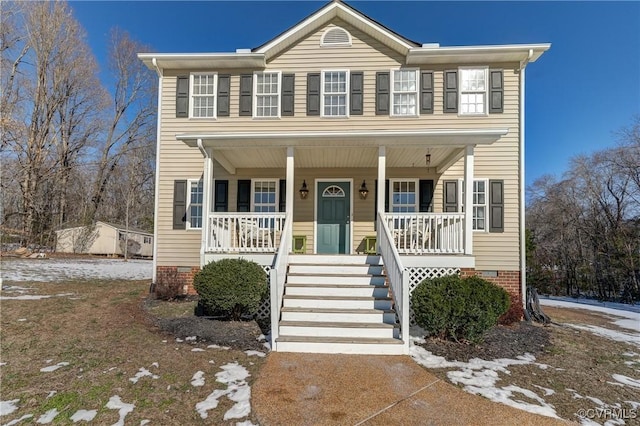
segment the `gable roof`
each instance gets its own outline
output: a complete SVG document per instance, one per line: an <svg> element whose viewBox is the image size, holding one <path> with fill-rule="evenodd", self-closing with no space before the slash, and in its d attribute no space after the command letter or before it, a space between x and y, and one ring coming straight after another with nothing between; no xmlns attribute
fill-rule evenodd
<svg viewBox="0 0 640 426"><path fill-rule="evenodd" d="M253 49L252 52L265 54L267 60L325 25L335 18L339 18L384 44L405 55L412 48L420 47L420 44L405 37L369 17L340 0L333 0L318 10L283 32L271 40Z"/></svg>

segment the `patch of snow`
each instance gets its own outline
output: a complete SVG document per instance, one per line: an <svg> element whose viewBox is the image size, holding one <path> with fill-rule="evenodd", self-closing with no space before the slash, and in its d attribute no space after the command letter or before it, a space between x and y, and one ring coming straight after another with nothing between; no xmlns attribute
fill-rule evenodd
<svg viewBox="0 0 640 426"><path fill-rule="evenodd" d="M600 406L607 406L608 404L599 399L594 397L586 396L586 399L588 399L592 401Z"/></svg>
<svg viewBox="0 0 640 426"><path fill-rule="evenodd" d="M17 410L18 408L17 403L21 400L17 399L12 400L0 401L0 416L2 416L10 414Z"/></svg>
<svg viewBox="0 0 640 426"><path fill-rule="evenodd" d="M150 365L157 368L159 368L159 364L158 362L154 362Z"/></svg>
<svg viewBox="0 0 640 426"><path fill-rule="evenodd" d="M66 366L70 365L70 363L68 362L60 362L56 364L51 366L45 367L40 369L41 372L51 372L55 371L60 368Z"/></svg>
<svg viewBox="0 0 640 426"><path fill-rule="evenodd" d="M54 396L57 392L58 391L52 390L54 391L50 391L46 398L48 399Z"/></svg>
<svg viewBox="0 0 640 426"><path fill-rule="evenodd" d="M573 399L583 399L584 397L582 395L578 394L576 390L568 388L565 389L573 394Z"/></svg>
<svg viewBox="0 0 640 426"><path fill-rule="evenodd" d="M243 422L236 422L236 425L234 426L259 426L254 424L249 420L247 420Z"/></svg>
<svg viewBox="0 0 640 426"><path fill-rule="evenodd" d="M112 426L124 426L124 420L127 415L132 412L136 405L122 402L119 396L115 395L110 398L108 402L105 406L106 408L111 409L118 410L119 418L118 422L117 422Z"/></svg>
<svg viewBox="0 0 640 426"><path fill-rule="evenodd" d="M88 410L80 409L73 414L70 419L71 420L75 423L81 421L91 422L95 417L97 414L97 410Z"/></svg>
<svg viewBox="0 0 640 426"><path fill-rule="evenodd" d="M146 419L142 420L141 419L140 426L142 426L146 425L150 423L150 420Z"/></svg>
<svg viewBox="0 0 640 426"><path fill-rule="evenodd" d="M446 375L452 383L464 385L464 390L470 393L483 396L493 401L534 413L550 417L559 418L553 406L547 403L533 391L515 386L497 387L496 384L499 379L498 372L509 374L507 366L533 364L535 360L534 356L530 354L519 356L515 359L497 359L490 361L477 358L472 359L467 362L449 361L444 358L433 354L415 343L425 342L421 337L411 337L410 355L416 362L428 368L455 368L460 370L450 371ZM538 405L516 399L517 392L538 402Z"/></svg>
<svg viewBox="0 0 640 426"><path fill-rule="evenodd" d="M540 297L540 304L550 306L557 306L581 309L596 310L601 312L610 313L614 315L622 316L626 313L640 313L640 305L632 305L614 302L602 302L592 299L587 299L583 298L579 299L568 297ZM600 309L605 309L608 311L600 311Z"/></svg>
<svg viewBox="0 0 640 426"><path fill-rule="evenodd" d="M613 330L593 325L581 325L565 323L564 325L577 329L587 331L600 336L607 338L611 340L633 344L640 347L640 333L636 334L618 331Z"/></svg>
<svg viewBox="0 0 640 426"><path fill-rule="evenodd" d="M0 362L0 366L8 365L7 364L7 362Z"/></svg>
<svg viewBox="0 0 640 426"><path fill-rule="evenodd" d="M179 338L176 338L175 341L179 343L185 342L184 341L184 340Z"/></svg>
<svg viewBox="0 0 640 426"><path fill-rule="evenodd" d="M627 401L623 401L631 406L633 411L634 410L638 410L636 409L640 408L640 402L626 400Z"/></svg>
<svg viewBox="0 0 640 426"><path fill-rule="evenodd" d="M215 349L228 350L231 348L227 346L221 346L214 344L211 345L208 345L207 348L211 349Z"/></svg>
<svg viewBox="0 0 640 426"><path fill-rule="evenodd" d="M621 354L624 356L631 357L637 356L640 356L640 354L635 352L626 352Z"/></svg>
<svg viewBox="0 0 640 426"><path fill-rule="evenodd" d="M205 350L201 348L194 348L190 351L195 352L204 352Z"/></svg>
<svg viewBox="0 0 640 426"><path fill-rule="evenodd" d="M2 286L1 290L4 291L8 292L21 293L26 293L34 289L34 288L29 287L25 287L15 286L10 285L8 286ZM7 264L3 262L3 266Z"/></svg>
<svg viewBox="0 0 640 426"><path fill-rule="evenodd" d="M127 279L136 280L151 279L153 265L151 260L131 260L124 262L120 259L50 259L44 260L22 259L3 259L3 280L17 282L51 282L75 279Z"/></svg>
<svg viewBox="0 0 640 426"><path fill-rule="evenodd" d="M3 426L12 426L22 421L23 420L29 419L35 416L32 415L34 414L27 414L17 419L15 419L9 422L4 424Z"/></svg>
<svg viewBox="0 0 640 426"><path fill-rule="evenodd" d="M184 339L187 341L196 341L197 339L197 337L195 336L189 336Z"/></svg>
<svg viewBox="0 0 640 426"><path fill-rule="evenodd" d="M209 362L208 360L209 364L215 364L215 360L209 360Z"/></svg>
<svg viewBox="0 0 640 426"><path fill-rule="evenodd" d="M195 387L197 387L204 386L205 382L204 373L203 371L197 371L193 376L191 380L191 385Z"/></svg>
<svg viewBox="0 0 640 426"><path fill-rule="evenodd" d="M45 413L39 417L39 418L36 422L40 424L47 424L52 422L55 417L60 413L57 409L58 408L54 408L49 410Z"/></svg>
<svg viewBox="0 0 640 426"><path fill-rule="evenodd" d="M75 294L71 293L61 293L63 294L45 295L32 295L10 296L0 296L0 300L36 300L45 299L53 297L58 297L71 296Z"/></svg>
<svg viewBox="0 0 640 426"><path fill-rule="evenodd" d="M167 343L167 340L162 340L162 343Z"/></svg>
<svg viewBox="0 0 640 426"><path fill-rule="evenodd" d="M248 350L244 353L248 356L252 356L265 357L266 355L266 353L260 351L252 350Z"/></svg>
<svg viewBox="0 0 640 426"><path fill-rule="evenodd" d="M219 397L226 396L235 403L224 415L224 420L246 417L250 414L250 401L251 391L249 386L245 380L251 374L243 367L236 362L226 364L221 367L222 371L216 373L216 381L227 385L227 389L223 390L219 389L215 390L203 401L196 404L196 410L200 415L204 419L208 417L208 411L217 407Z"/></svg>
<svg viewBox="0 0 640 426"><path fill-rule="evenodd" d="M50 364L53 360L54 359L49 359L45 360L45 362L46 364Z"/></svg>
<svg viewBox="0 0 640 426"><path fill-rule="evenodd" d="M21 318L16 321L20 322L24 322L28 320L25 318Z"/></svg>
<svg viewBox="0 0 640 426"><path fill-rule="evenodd" d="M635 379L619 374L613 374L612 376L614 380L628 386L636 388L640 388L640 380Z"/></svg>
<svg viewBox="0 0 640 426"><path fill-rule="evenodd" d="M625 386L621 383L608 381L605 383L610 384L616 386L623 387Z"/></svg>
<svg viewBox="0 0 640 426"><path fill-rule="evenodd" d="M128 379L132 382L136 383L142 378L148 376L152 378L153 379L159 379L159 376L152 373L148 370L145 368L141 367L134 377Z"/></svg>
<svg viewBox="0 0 640 426"><path fill-rule="evenodd" d="M259 342L266 340L266 336L263 334L262 334L255 339Z"/></svg>
<svg viewBox="0 0 640 426"><path fill-rule="evenodd" d="M550 367L546 364L539 363L535 363L535 365L536 365L541 369L545 370Z"/></svg>
<svg viewBox="0 0 640 426"><path fill-rule="evenodd" d="M555 394L555 392L553 389L547 388L537 385L534 384L533 386L542 390L545 392L544 396L549 396Z"/></svg>
<svg viewBox="0 0 640 426"><path fill-rule="evenodd" d="M580 419L580 422L581 426L600 426L600 424L590 419L576 413L575 415Z"/></svg>

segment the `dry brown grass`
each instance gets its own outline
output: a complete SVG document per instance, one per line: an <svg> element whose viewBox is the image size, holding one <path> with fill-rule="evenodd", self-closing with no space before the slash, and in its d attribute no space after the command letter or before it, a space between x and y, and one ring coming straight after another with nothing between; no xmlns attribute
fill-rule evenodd
<svg viewBox="0 0 640 426"><path fill-rule="evenodd" d="M235 350L206 349L206 344L177 343L174 337L164 334L154 326L141 306L148 289L148 281L96 281L92 282L30 283L23 286L35 288L29 294L49 294L72 293L76 295L38 300L1 300L1 360L7 364L1 367L1 400L19 399L19 410L1 418L2 424L26 414L33 414L35 419L53 407L61 411L54 422L69 423L69 417L80 409L98 409L95 424L114 424L118 419L118 412L104 407L112 395L119 395L124 402L135 404L135 409L126 418L126 424L138 424L146 418L153 424L171 425L198 423L202 421L194 408L197 403L204 400L214 389L227 387L215 381L215 375L223 364L236 361L250 371L249 385L255 380L263 359ZM235 424L235 421L223 422L223 415L233 403L222 396L219 406L209 412L208 424ZM189 382L197 370L205 371L206 382L204 387L193 387ZM160 377L156 380L145 376L134 384L129 380L143 367ZM68 361L70 365L48 373L40 372L42 367ZM191 352L194 347L204 348L204 352ZM57 392L53 397L47 398L51 391ZM151 366L156 361L160 367Z"/></svg>

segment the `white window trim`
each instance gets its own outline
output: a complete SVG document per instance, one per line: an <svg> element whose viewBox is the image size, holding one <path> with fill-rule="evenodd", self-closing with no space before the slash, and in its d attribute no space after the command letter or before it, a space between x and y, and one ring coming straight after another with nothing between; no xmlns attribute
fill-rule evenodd
<svg viewBox="0 0 640 426"><path fill-rule="evenodd" d="M420 74L418 68L398 68L390 70L390 90L389 109L391 117L419 117L420 107ZM415 71L416 75L416 88L415 92L416 96L416 114L394 114L394 96L396 93L394 89L395 71ZM398 92L401 93L406 93L404 92Z"/></svg>
<svg viewBox="0 0 640 426"><path fill-rule="evenodd" d="M218 84L218 74L215 72L191 72L189 80L189 119L201 120L202 119L206 120L217 119ZM213 116L209 117L194 117L193 113L194 103L193 101L194 97L194 89L193 91L194 77L194 76L198 75L210 75L214 77L214 91L213 95L214 99L213 110Z"/></svg>
<svg viewBox="0 0 640 426"><path fill-rule="evenodd" d="M253 118L258 119L277 119L281 118L282 89L282 71L264 71L262 72L254 72L253 79ZM278 86L277 99L277 116L261 116L257 115L257 102L258 96L257 90L258 84L257 80L258 75L263 75L266 74L277 74L277 82Z"/></svg>
<svg viewBox="0 0 640 426"><path fill-rule="evenodd" d="M255 178L251 180L251 192L250 209L253 214L255 211L255 182L275 182L275 195L276 193L275 202L275 213L279 212L278 211L279 203L280 199L279 188L279 179L265 178Z"/></svg>
<svg viewBox="0 0 640 426"><path fill-rule="evenodd" d="M345 118L349 118L350 104L349 106L350 90L350 71L345 69L329 69L327 70L322 70L321 73L320 103L321 117L328 118L335 118L340 119ZM346 80L345 107L345 115L325 115L324 111L325 103L325 74L331 72L344 72Z"/></svg>
<svg viewBox="0 0 640 426"><path fill-rule="evenodd" d="M389 212L392 213L394 212L393 208L395 204L393 202L393 186L395 182L412 182L416 185L414 186L415 190L415 203L414 205L416 214L419 210L419 179L389 179L389 194L386 196L389 197ZM405 206L407 204L401 204Z"/></svg>
<svg viewBox="0 0 640 426"><path fill-rule="evenodd" d="M322 35L321 38L320 46L323 47L348 47L352 46L352 37L349 31L341 27L336 26L332 26L332 27L327 28ZM347 35L349 39L347 43L325 43L325 37L330 30L334 30L337 28L343 30Z"/></svg>
<svg viewBox="0 0 640 426"><path fill-rule="evenodd" d="M475 178L473 183L483 181L485 185L485 204L473 204L473 207L480 206L485 206L485 229L477 229L473 228L473 232L488 233L489 231L489 179L485 178ZM458 199L460 200L459 207L459 211L460 213L464 212L464 198L463 194L464 186L464 180L459 178L458 191ZM472 221L473 219L473 212L472 214Z"/></svg>
<svg viewBox="0 0 640 426"><path fill-rule="evenodd" d="M192 183L198 183L203 179L187 179L187 193L186 212L186 230L202 230L202 227L191 227L191 192ZM207 215L204 206L204 191L203 193L202 216L202 220L203 224L206 219ZM203 192L204 190L204 182L203 184Z"/></svg>
<svg viewBox="0 0 640 426"><path fill-rule="evenodd" d="M468 66L464 67L458 67L458 116L477 116L481 117L488 116L488 108L489 86L490 84L489 79L488 66ZM462 113L462 92L463 94L462 85L462 70L483 70L485 75L484 106L484 113ZM465 91L465 93L479 93L483 91Z"/></svg>

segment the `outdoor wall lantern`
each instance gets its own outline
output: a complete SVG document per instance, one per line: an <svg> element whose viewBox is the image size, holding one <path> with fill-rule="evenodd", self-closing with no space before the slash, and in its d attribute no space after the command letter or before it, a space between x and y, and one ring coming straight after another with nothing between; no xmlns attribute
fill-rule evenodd
<svg viewBox="0 0 640 426"><path fill-rule="evenodd" d="M366 186L365 180L363 180L362 184L359 189L360 197L362 200L366 199L369 192L369 191Z"/></svg>
<svg viewBox="0 0 640 426"><path fill-rule="evenodd" d="M303 183L299 191L301 199L306 199L308 195L309 191L306 182L306 180L303 180Z"/></svg>
<svg viewBox="0 0 640 426"><path fill-rule="evenodd" d="M431 155L432 154L428 153L425 155L426 165L426 166L430 166L431 162Z"/></svg>

